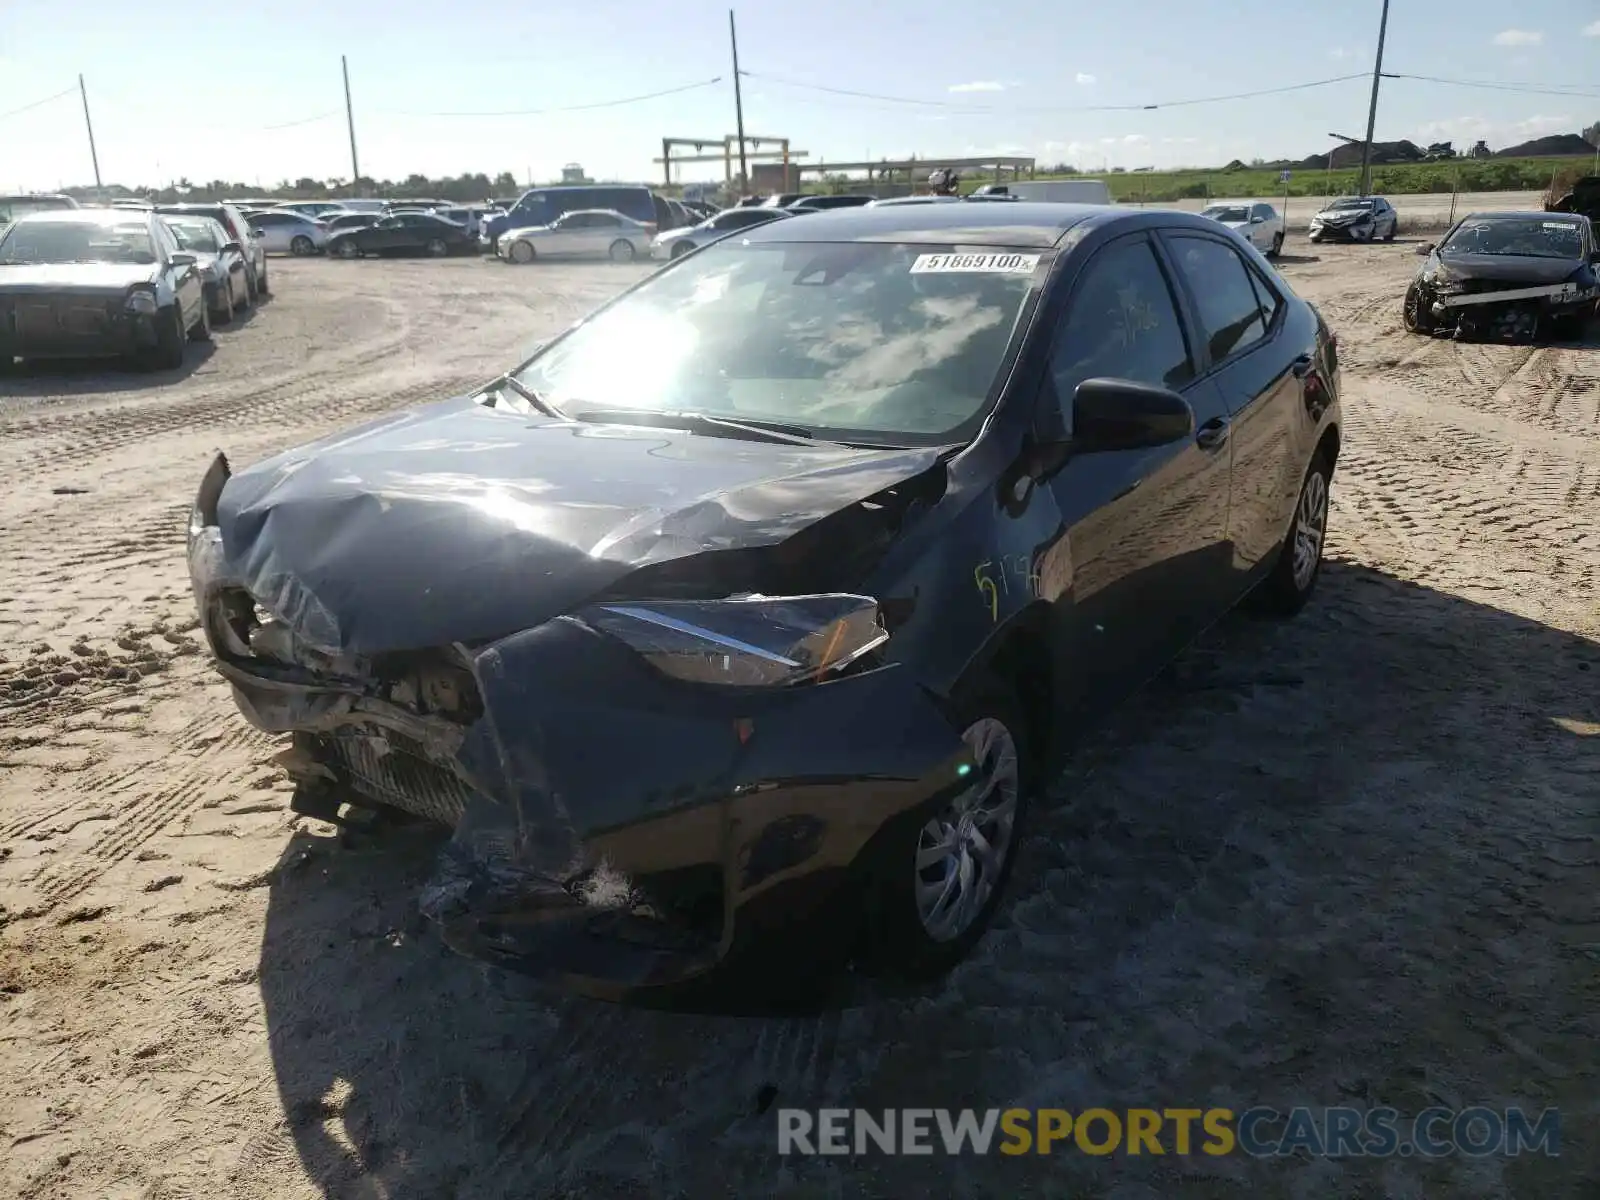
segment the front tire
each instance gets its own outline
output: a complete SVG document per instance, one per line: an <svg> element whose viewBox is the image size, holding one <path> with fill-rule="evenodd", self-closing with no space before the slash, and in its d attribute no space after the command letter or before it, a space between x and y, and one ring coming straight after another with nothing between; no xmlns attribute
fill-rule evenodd
<svg viewBox="0 0 1600 1200"><path fill-rule="evenodd" d="M1324 453L1319 452L1308 468L1289 529L1272 570L1257 588L1252 599L1257 610L1279 617L1293 616L1303 608L1313 592L1321 570L1330 502L1332 467Z"/></svg>
<svg viewBox="0 0 1600 1200"><path fill-rule="evenodd" d="M344 259L354 259L360 256L360 248L352 241L345 241L338 244L336 251L337 256Z"/></svg>
<svg viewBox="0 0 1600 1200"><path fill-rule="evenodd" d="M987 684L958 708L958 722L976 765L971 785L939 811L920 813L889 828L874 848L869 877L869 957L874 968L904 979L928 983L945 975L969 954L988 929L1003 900L1022 840L1028 802L1036 781L1036 764L1028 738L1028 726L1013 690L996 681Z"/></svg>
<svg viewBox="0 0 1600 1200"><path fill-rule="evenodd" d="M537 256L534 247L526 241L518 240L511 245L508 254L509 259L516 264L523 265L531 264Z"/></svg>
<svg viewBox="0 0 1600 1200"><path fill-rule="evenodd" d="M1268 257L1272 258L1276 258L1280 255L1285 238L1285 234L1281 231L1275 234L1270 248L1268 252Z"/></svg>
<svg viewBox="0 0 1600 1200"><path fill-rule="evenodd" d="M637 252L633 244L625 239L618 239L611 244L608 252L611 260L615 262L629 262L634 260Z"/></svg>
<svg viewBox="0 0 1600 1200"><path fill-rule="evenodd" d="M427 243L425 248L427 253L433 257L443 257L447 255L449 251L448 244L442 239L434 238Z"/></svg>
<svg viewBox="0 0 1600 1200"><path fill-rule="evenodd" d="M1419 282L1413 281L1405 294L1402 314L1403 324L1408 332L1419 334L1431 334L1436 328L1430 305Z"/></svg>
<svg viewBox="0 0 1600 1200"><path fill-rule="evenodd" d="M270 295L270 291L268 283L268 273L264 264L257 281L257 298Z"/></svg>
<svg viewBox="0 0 1600 1200"><path fill-rule="evenodd" d="M231 276L228 280L223 298L224 303L220 305L214 318L214 324L229 324L233 320L235 311L239 306L239 301L235 291Z"/></svg>
<svg viewBox="0 0 1600 1200"><path fill-rule="evenodd" d="M671 252L671 258L676 259L690 252L694 247L685 242L681 242L674 246Z"/></svg>
<svg viewBox="0 0 1600 1200"><path fill-rule="evenodd" d="M150 355L150 366L160 370L176 370L183 366L186 354L187 344L180 309L175 304L157 316L157 343Z"/></svg>

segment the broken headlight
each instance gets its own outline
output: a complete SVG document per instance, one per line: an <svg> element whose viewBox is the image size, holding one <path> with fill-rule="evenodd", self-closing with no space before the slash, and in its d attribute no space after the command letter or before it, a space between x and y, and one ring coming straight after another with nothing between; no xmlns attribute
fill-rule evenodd
<svg viewBox="0 0 1600 1200"><path fill-rule="evenodd" d="M751 595L711 601L647 601L595 605L576 614L588 625L623 641L661 672L681 680L730 686L783 686L820 680L835 674L885 642L889 635L880 622L877 600L847 593L778 597Z"/></svg>

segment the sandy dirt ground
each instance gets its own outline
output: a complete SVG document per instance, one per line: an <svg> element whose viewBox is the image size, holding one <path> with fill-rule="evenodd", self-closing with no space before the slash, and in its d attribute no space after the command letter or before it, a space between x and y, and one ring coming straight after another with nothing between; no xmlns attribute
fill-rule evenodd
<svg viewBox="0 0 1600 1200"><path fill-rule="evenodd" d="M1457 218L1473 211L1543 211L1543 192L1495 192L1491 193L1461 193L1452 198L1450 193L1405 194L1386 197L1399 213L1402 233L1436 232L1449 227L1452 211ZM1322 197L1289 196L1286 211L1284 195L1241 198L1218 197L1213 201L1185 200L1162 206L1197 212L1211 202L1271 203L1280 213L1287 211L1287 226L1290 232L1304 232L1312 215L1327 203Z"/></svg>
<svg viewBox="0 0 1600 1200"><path fill-rule="evenodd" d="M936 990L908 998L864 986L820 1018L722 1018L641 1012L564 998L450 955L419 922L414 900L437 840L423 830L364 839L289 815L270 740L248 728L200 654L183 559L183 518L213 449L244 462L391 409L466 389L639 273L629 266L511 269L484 262L274 262L276 296L178 374L33 371L0 390L0 1014L0 1194L32 1198L301 1198L1040 1196L1324 1200L1523 1197L1556 1200L1600 1195L1595 1045L1600 1044L1600 329L1587 344L1518 349L1413 339L1399 327L1399 295L1417 259L1399 245L1299 248L1281 269L1339 330L1347 417L1326 572L1310 608L1289 624L1231 617L1109 723L1052 792L1026 844L1009 908L973 958ZM1349 1160L1141 1157L779 1159L771 1106L1386 1106L1481 1105L1563 1109L1563 1157Z"/></svg>

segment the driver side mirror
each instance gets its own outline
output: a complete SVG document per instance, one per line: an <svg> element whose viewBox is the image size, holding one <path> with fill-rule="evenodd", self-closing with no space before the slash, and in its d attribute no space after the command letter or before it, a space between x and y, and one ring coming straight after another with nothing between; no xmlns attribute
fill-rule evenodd
<svg viewBox="0 0 1600 1200"><path fill-rule="evenodd" d="M187 267L195 265L197 261L196 255L186 251L180 251L169 255L169 264L174 267Z"/></svg>
<svg viewBox="0 0 1600 1200"><path fill-rule="evenodd" d="M1145 448L1166 445L1193 435L1195 428L1194 412L1186 400L1172 389L1125 379L1095 378L1081 382L1074 391L1072 447L1076 452L1087 453Z"/></svg>
<svg viewBox="0 0 1600 1200"><path fill-rule="evenodd" d="M1589 254L1589 261L1593 264L1600 265L1600 249L1596 249Z"/></svg>
<svg viewBox="0 0 1600 1200"><path fill-rule="evenodd" d="M1433 251L1435 244L1432 242L1426 242L1417 246L1414 253L1419 256L1425 256L1429 254Z"/></svg>
<svg viewBox="0 0 1600 1200"><path fill-rule="evenodd" d="M1250 223L1251 225L1264 223L1266 219L1258 215L1250 217Z"/></svg>
<svg viewBox="0 0 1600 1200"><path fill-rule="evenodd" d="M223 253L234 252L243 253L243 245L238 241L234 240L230 240L221 247Z"/></svg>

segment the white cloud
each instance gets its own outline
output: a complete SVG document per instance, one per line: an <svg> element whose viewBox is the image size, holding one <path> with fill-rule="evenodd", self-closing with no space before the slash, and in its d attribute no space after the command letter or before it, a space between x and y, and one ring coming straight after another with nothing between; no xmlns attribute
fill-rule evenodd
<svg viewBox="0 0 1600 1200"><path fill-rule="evenodd" d="M948 91L952 93L997 92L1005 90L1005 85L997 81L975 81L948 86Z"/></svg>
<svg viewBox="0 0 1600 1200"><path fill-rule="evenodd" d="M1149 140L1147 136L1142 134L1135 133L1126 135L1121 139L1124 145L1136 145L1145 143Z"/></svg>
<svg viewBox="0 0 1600 1200"><path fill-rule="evenodd" d="M1507 29L1496 34L1492 40L1495 45L1507 47L1541 45L1543 38L1543 32L1517 29Z"/></svg>
<svg viewBox="0 0 1600 1200"><path fill-rule="evenodd" d="M1343 47L1336 46L1327 51L1327 57L1335 61L1342 60L1347 57L1348 53Z"/></svg>
<svg viewBox="0 0 1600 1200"><path fill-rule="evenodd" d="M1600 20L1597 20L1584 27L1581 31L1582 36L1589 37L1600 37Z"/></svg>
<svg viewBox="0 0 1600 1200"><path fill-rule="evenodd" d="M1092 74L1084 72L1078 72L1076 75L1076 82L1080 85L1093 85L1096 81L1096 76Z"/></svg>

